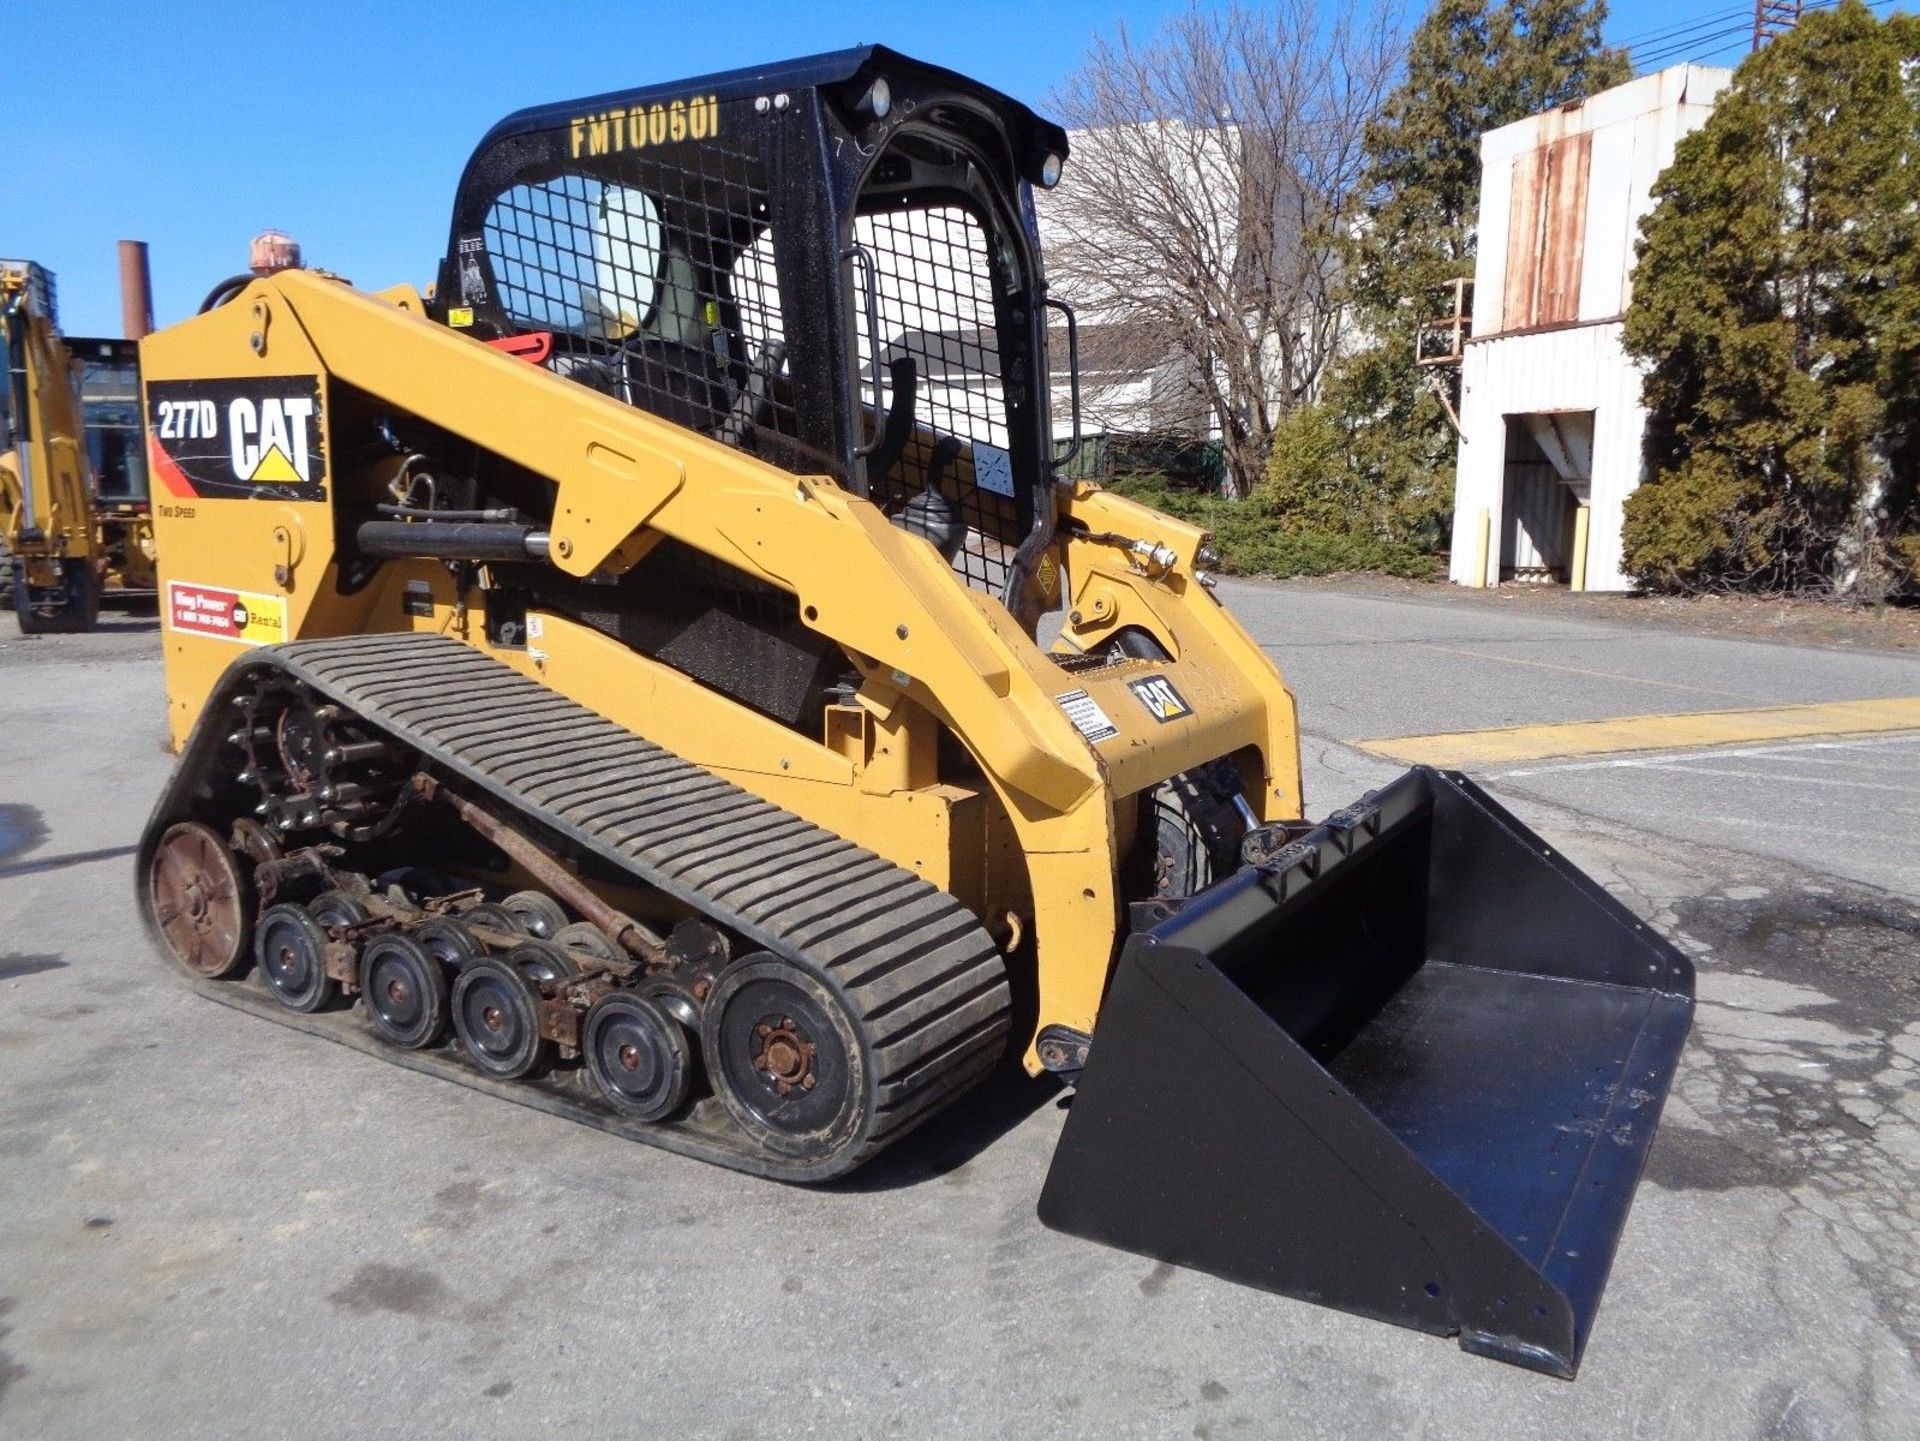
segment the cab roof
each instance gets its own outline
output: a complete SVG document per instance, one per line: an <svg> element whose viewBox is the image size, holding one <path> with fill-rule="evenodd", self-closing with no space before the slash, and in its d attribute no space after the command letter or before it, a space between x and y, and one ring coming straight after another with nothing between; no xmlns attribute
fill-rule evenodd
<svg viewBox="0 0 1920 1441"><path fill-rule="evenodd" d="M954 71L920 61L884 46L864 45L836 51L627 89L518 110L493 126L476 149L476 155L505 138L566 126L581 113L667 101L694 92L735 100L794 90L862 86L883 75L893 83L906 76L966 94L994 110L1007 128L1017 155L1037 157L1050 152L1065 157L1069 148L1065 131L1010 96Z"/></svg>

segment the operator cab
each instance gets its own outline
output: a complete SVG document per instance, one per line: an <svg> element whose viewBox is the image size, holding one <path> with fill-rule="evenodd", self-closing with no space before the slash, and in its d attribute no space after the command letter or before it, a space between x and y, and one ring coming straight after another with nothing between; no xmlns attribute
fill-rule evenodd
<svg viewBox="0 0 1920 1441"><path fill-rule="evenodd" d="M137 341L118 338L68 338L66 345L77 366L77 382L87 449L98 502L108 510L130 514L146 512L150 500L147 461L141 425L140 378Z"/></svg>
<svg viewBox="0 0 1920 1441"><path fill-rule="evenodd" d="M1045 339L1047 306L1029 184L1054 184L1068 151L1065 133L1004 94L877 46L524 111L494 127L464 172L435 300L437 319L518 351L574 380L800 474L825 474L936 544L965 583L999 596L1027 626L1056 602L1057 568L1041 564L1052 538L1052 449Z"/></svg>

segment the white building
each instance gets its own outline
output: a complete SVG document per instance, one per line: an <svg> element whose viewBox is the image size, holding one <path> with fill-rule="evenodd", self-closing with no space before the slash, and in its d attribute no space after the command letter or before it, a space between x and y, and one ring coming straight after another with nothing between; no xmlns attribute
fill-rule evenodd
<svg viewBox="0 0 1920 1441"><path fill-rule="evenodd" d="M1652 183L1672 159L1678 138L1702 125L1732 74L1727 69L1682 65L1620 85L1586 100L1488 132L1481 138L1482 177L1472 334L1464 347L1451 571L1454 582L1479 587L1512 580L1555 580L1590 590L1623 590L1621 531L1625 499L1640 484L1646 413L1640 401L1641 375L1620 344L1640 220L1650 208Z"/></svg>

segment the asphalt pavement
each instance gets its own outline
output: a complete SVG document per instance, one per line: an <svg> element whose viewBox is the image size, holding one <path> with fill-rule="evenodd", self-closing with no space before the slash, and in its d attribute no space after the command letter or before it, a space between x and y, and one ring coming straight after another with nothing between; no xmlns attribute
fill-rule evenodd
<svg viewBox="0 0 1920 1441"><path fill-rule="evenodd" d="M1222 589L1230 605L1278 663L1299 704L1308 813L1319 815L1402 768L1351 747L1380 738L1652 714L1670 715L1834 701L1920 697L1920 658L1890 651L1822 649L1501 611L1465 604L1438 588L1430 601L1409 601L1255 582L1227 582ZM1501 796L1566 818L1624 825L1709 847L1724 846L1920 899L1920 739L1874 735L1533 761L1475 770Z"/></svg>
<svg viewBox="0 0 1920 1441"><path fill-rule="evenodd" d="M1451 1343L1227 1284L1045 1231L1033 1208L1064 1114L1052 1085L1007 1077L846 1184L814 1191L756 1183L421 1076L198 1000L152 955L133 914L130 848L168 769L155 635L123 621L112 634L21 642L0 634L0 1273L0 1435L30 1437L738 1436L1331 1437L1909 1437L1920 1409L1920 876L1910 735L1528 761L1485 778L1497 794L1696 960L1702 1003L1578 1381L1569 1384L1462 1354ZM1399 770L1359 741L1540 722L1920 694L1915 660L1543 619L1305 588L1228 584L1223 590L1300 694L1310 810L1324 812Z"/></svg>

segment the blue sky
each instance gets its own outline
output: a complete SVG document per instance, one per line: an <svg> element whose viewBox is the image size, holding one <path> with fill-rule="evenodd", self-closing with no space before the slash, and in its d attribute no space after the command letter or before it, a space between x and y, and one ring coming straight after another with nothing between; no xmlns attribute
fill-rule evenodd
<svg viewBox="0 0 1920 1441"><path fill-rule="evenodd" d="M493 121L523 106L866 42L881 42L973 75L1036 105L1079 61L1091 36L1120 22L1151 30L1180 0L1034 0L899 6L741 0L734 4L477 0L329 0L325 3L215 3L211 0L4 0L7 67L0 84L6 143L0 193L0 255L37 259L58 274L63 329L71 335L119 333L116 239L150 241L158 322L184 319L216 280L245 268L248 238L271 225L296 235L308 260L370 287L430 281L444 244L453 188L468 153ZM1669 48L1730 58L1744 50L1739 0L1619 0L1609 30L1620 40L1702 23L1690 33L1641 43L1657 59Z"/></svg>

